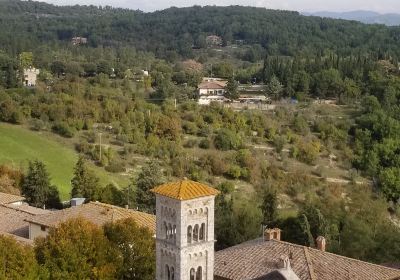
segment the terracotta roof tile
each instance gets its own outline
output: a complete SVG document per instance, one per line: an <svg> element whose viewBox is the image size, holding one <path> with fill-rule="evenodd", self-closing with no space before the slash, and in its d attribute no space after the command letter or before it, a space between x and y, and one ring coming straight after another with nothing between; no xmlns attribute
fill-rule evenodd
<svg viewBox="0 0 400 280"><path fill-rule="evenodd" d="M0 204L12 204L10 203L20 202L25 200L25 198L21 196L11 194L0 192Z"/></svg>
<svg viewBox="0 0 400 280"><path fill-rule="evenodd" d="M219 194L219 191L204 184L203 184L189 180L184 180L176 182L163 184L150 190L154 193L175 199L180 200L188 200L208 196L213 196Z"/></svg>
<svg viewBox="0 0 400 280"><path fill-rule="evenodd" d="M39 209L25 205L18 206L14 205L0 205L0 232L4 232L26 238L30 237L29 236L29 223L24 220L28 219L33 218L35 215L49 213L49 211Z"/></svg>
<svg viewBox="0 0 400 280"><path fill-rule="evenodd" d="M156 224L155 215L145 213L98 202L90 202L90 203L58 211L55 211L44 215L40 215L27 219L27 221L33 223L50 227L57 226L59 223L64 222L69 219L81 217L86 219L98 225L102 225L108 222L116 221L121 219L132 218L142 227L146 227L153 233L155 233L155 226Z"/></svg>
<svg viewBox="0 0 400 280"><path fill-rule="evenodd" d="M259 278L277 269L278 262L279 258L283 255L289 256L292 269L301 280L386 280L400 278L400 270L393 269L365 262L310 248L280 241L265 241L259 239L236 246L217 252L215 256L215 270L214 274L222 279L237 280L249 280Z"/></svg>
<svg viewBox="0 0 400 280"><path fill-rule="evenodd" d="M202 81L198 86L199 89L225 89L226 85L227 87L227 82L225 81Z"/></svg>

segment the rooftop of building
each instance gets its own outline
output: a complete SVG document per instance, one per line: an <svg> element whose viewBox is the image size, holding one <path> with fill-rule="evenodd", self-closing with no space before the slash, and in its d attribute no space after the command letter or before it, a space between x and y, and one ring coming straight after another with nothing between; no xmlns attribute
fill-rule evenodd
<svg viewBox="0 0 400 280"><path fill-rule="evenodd" d="M225 89L225 88L227 85L227 81L221 80L203 80L198 86L199 89Z"/></svg>
<svg viewBox="0 0 400 280"><path fill-rule="evenodd" d="M148 214L130 209L123 208L98 202L91 202L86 204L52 212L44 215L40 215L28 218L27 221L31 223L49 227L54 227L61 223L71 219L80 217L88 220L95 224L100 226L106 223L128 218L133 218L140 227L146 227L153 233L155 233L156 221L155 215Z"/></svg>
<svg viewBox="0 0 400 280"><path fill-rule="evenodd" d="M219 195L219 191L207 185L189 180L185 180L169 183L164 184L154 188L151 191L154 193L171 198L178 200L189 200L198 198L203 197Z"/></svg>
<svg viewBox="0 0 400 280"><path fill-rule="evenodd" d="M279 271L279 259L283 256L289 257L291 268L300 280L389 280L400 279L400 270L395 269L373 264L311 248L277 240L265 241L262 239L259 239L248 242L216 252L215 257L215 271L216 279L233 280L288 279L276 272Z"/></svg>
<svg viewBox="0 0 400 280"><path fill-rule="evenodd" d="M0 215L1 219L0 226L0 232L15 235L24 238L29 238L29 224L26 220L34 217L37 215L41 215L51 213L49 211L23 204L24 205L0 205Z"/></svg>
<svg viewBox="0 0 400 280"><path fill-rule="evenodd" d="M25 200L25 198L21 196L0 192L0 204L9 204L19 202L21 202Z"/></svg>

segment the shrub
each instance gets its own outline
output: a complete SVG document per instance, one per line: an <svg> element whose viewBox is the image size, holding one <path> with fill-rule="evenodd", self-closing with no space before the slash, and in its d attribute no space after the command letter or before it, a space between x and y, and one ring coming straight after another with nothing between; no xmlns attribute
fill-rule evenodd
<svg viewBox="0 0 400 280"><path fill-rule="evenodd" d="M225 151L230 150L236 150L240 148L243 145L241 137L237 134L231 130L227 129L220 129L214 139L214 144L217 149Z"/></svg>
<svg viewBox="0 0 400 280"><path fill-rule="evenodd" d="M242 171L240 167L236 165L232 165L229 169L227 173L226 173L230 178L235 179L239 179L241 177Z"/></svg>
<svg viewBox="0 0 400 280"><path fill-rule="evenodd" d="M211 153L204 156L200 159L200 165L203 169L216 176L220 176L224 174L228 169L226 162L221 156L216 153Z"/></svg>
<svg viewBox="0 0 400 280"><path fill-rule="evenodd" d="M199 144L199 147L202 149L209 149L211 145L211 143L209 139L205 138L206 139L202 139Z"/></svg>
<svg viewBox="0 0 400 280"><path fill-rule="evenodd" d="M275 147L277 153L281 153L286 143L286 137L282 135L277 135L274 137L273 144Z"/></svg>
<svg viewBox="0 0 400 280"><path fill-rule="evenodd" d="M76 131L67 124L68 123L62 122L58 122L53 125L52 130L56 133L62 136L67 138L71 138L74 136L75 132Z"/></svg>
<svg viewBox="0 0 400 280"><path fill-rule="evenodd" d="M187 148L192 148L196 146L197 144L197 140L195 139L191 139L187 140L184 144L184 147Z"/></svg>
<svg viewBox="0 0 400 280"><path fill-rule="evenodd" d="M229 194L233 193L233 192L235 189L235 187L233 183L228 181L226 181L222 183L217 186L217 189L221 191L222 194Z"/></svg>
<svg viewBox="0 0 400 280"><path fill-rule="evenodd" d="M195 123L186 121L187 122L184 122L182 127L183 127L184 132L187 134L196 135L198 131L198 128L196 124Z"/></svg>
<svg viewBox="0 0 400 280"><path fill-rule="evenodd" d="M105 167L106 171L113 173L119 173L127 171L123 163L119 162L112 162L107 166Z"/></svg>

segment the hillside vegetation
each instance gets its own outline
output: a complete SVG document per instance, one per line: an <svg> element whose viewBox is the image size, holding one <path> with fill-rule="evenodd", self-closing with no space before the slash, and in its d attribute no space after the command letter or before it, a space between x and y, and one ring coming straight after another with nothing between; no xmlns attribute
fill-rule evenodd
<svg viewBox="0 0 400 280"><path fill-rule="evenodd" d="M285 240L314 247L316 237L322 235L328 239L328 251L378 263L394 261L400 257L398 220L400 209L400 74L398 61L400 53L400 28L302 16L297 13L245 7L209 7L173 8L152 13L102 7L59 7L31 1L1 1L0 6L0 41L2 48L0 55L0 121L20 125L33 131L23 130L31 136L50 135L80 154L73 182L73 194L122 206L126 204L147 212L154 212L154 197L148 190L156 184L185 177L215 186L221 191L216 202L216 222L217 250L260 236L260 224L283 229ZM237 93L237 82L244 84L258 83L272 104L270 110L249 110L245 104L234 111L230 103L199 106L196 101L196 86L207 75L229 79L228 96L233 102ZM96 164L100 171L131 178L128 183L102 185L86 170L85 163ZM35 88L23 88L20 73L28 66L39 67L41 72ZM205 39L209 35L221 35L222 46L207 45ZM86 36L88 44L72 45L72 36ZM22 170L22 175L34 179L35 172ZM43 164L37 162L37 170L43 171ZM29 181L22 185L32 191ZM11 141L22 142L14 137Z"/></svg>

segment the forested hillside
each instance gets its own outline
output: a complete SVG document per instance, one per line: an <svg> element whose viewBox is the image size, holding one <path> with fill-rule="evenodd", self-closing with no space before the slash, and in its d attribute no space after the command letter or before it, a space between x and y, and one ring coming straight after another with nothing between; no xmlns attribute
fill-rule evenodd
<svg viewBox="0 0 400 280"><path fill-rule="evenodd" d="M260 224L282 228L284 240L313 247L315 238L321 235L326 236L328 251L378 263L397 261L400 256L399 224L400 218L400 74L398 60L400 56L400 28L302 16L297 13L246 7L209 7L173 8L152 13L104 7L59 7L37 2L0 0L0 121L17 125L17 131L41 134L61 143L78 160L70 186L65 186L63 194L130 207L149 212L154 212L154 199L148 190L156 184L185 177L215 186L221 191L216 202L216 222L217 250L260 236ZM196 88L202 78L209 75L229 79L229 95L237 95L237 82L249 86L256 82L271 103L267 110L251 110L246 106L234 111L228 104L197 105ZM15 192L34 193L36 173L45 173L48 186L54 173L47 175L45 165L33 157L28 169L13 165L0 167L0 182ZM86 160L104 172L113 173L125 180L107 185L86 167ZM23 87L21 72L28 67L40 68L36 87ZM38 205L46 205L57 193L52 185L50 198L44 187ZM208 35L222 36L223 45L211 46L205 41ZM88 38L88 42L74 45L71 40L75 36ZM22 153L24 141L14 141L14 148Z"/></svg>
<svg viewBox="0 0 400 280"><path fill-rule="evenodd" d="M117 46L130 44L140 50L153 52L160 56L166 56L168 52L175 51L180 55L187 57L193 56L192 46L201 47L205 45L205 35L210 34L221 35L226 43L236 40L243 40L250 44L259 44L267 49L269 54L294 55L298 54L311 55L333 51L339 54L345 54L361 52L370 52L377 55L385 53L399 56L400 27L389 28L378 25L366 25L354 22L313 17L305 17L295 12L278 11L247 7L208 7L174 8L152 13L145 13L107 7L100 8L92 7L56 7L45 3L25 1L2 0L0 4L0 21L1 31L0 36L3 47L14 53L29 49L34 45L43 44L58 44L67 43L74 36L88 37L91 46Z"/></svg>

